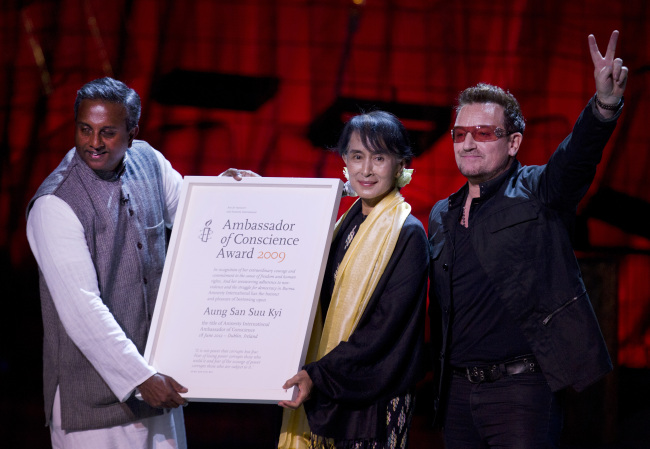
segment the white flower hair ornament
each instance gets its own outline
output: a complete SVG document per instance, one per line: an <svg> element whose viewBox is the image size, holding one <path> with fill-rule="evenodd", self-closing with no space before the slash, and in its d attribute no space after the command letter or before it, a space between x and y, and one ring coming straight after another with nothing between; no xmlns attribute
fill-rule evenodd
<svg viewBox="0 0 650 449"><path fill-rule="evenodd" d="M397 178L396 187L401 188L405 186L411 182L412 177L414 170L415 169L403 169L401 175Z"/></svg>
<svg viewBox="0 0 650 449"><path fill-rule="evenodd" d="M344 185L343 187L342 196L345 197L347 196L352 197L357 197L358 195L353 189L349 180L349 174L346 166L343 169L343 173L347 181Z"/></svg>

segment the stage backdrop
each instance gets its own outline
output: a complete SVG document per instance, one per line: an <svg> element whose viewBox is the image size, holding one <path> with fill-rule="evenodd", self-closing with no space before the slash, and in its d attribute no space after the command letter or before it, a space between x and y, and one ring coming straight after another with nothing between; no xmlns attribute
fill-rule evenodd
<svg viewBox="0 0 650 449"><path fill-rule="evenodd" d="M432 205L463 185L452 155L448 131L453 119L452 104L462 88L484 81L509 89L520 101L528 125L519 159L526 164L542 164L571 129L573 122L594 92L593 72L586 36L593 32L604 54L611 30L621 30L617 53L631 70L625 109L598 171L596 180L580 207L576 247L582 257L603 257L614 261L618 271L618 361L625 367L650 368L650 227L645 223L650 207L648 120L650 116L650 11L646 0L448 1L418 0L142 0L4 0L0 5L0 261L7 308L0 336L6 342L25 331L34 336L33 354L2 345L0 371L10 373L38 357L40 328L35 265L26 242L24 208L40 183L73 145L73 103L77 88L91 79L107 75L121 79L138 91L144 103L139 136L161 151L183 175L215 175L229 167L249 168L267 176L314 177L341 177L342 160L325 148L334 144L342 122L362 109L385 108L403 118L411 133L418 156L413 162L414 179L403 191L416 216L425 223ZM33 368L28 377L39 383L39 368Z"/></svg>

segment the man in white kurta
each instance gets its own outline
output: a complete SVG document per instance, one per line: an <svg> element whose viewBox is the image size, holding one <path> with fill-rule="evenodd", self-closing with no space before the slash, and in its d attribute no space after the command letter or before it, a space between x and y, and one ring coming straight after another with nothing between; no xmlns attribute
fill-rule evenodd
<svg viewBox="0 0 650 449"><path fill-rule="evenodd" d="M62 410L61 392L58 384L51 411L47 410L53 448L182 448L186 446L182 408L176 408L187 403L179 394L188 391L172 378L156 372L146 361L102 298L100 285L96 250L89 247L88 225L84 225L71 205L59 195L48 192L32 201L28 212L27 237L61 324L68 337L88 361L119 402L126 402L137 388L146 403L156 409L162 409L161 414L114 425L102 426L92 425L87 429L66 430L62 423L67 409ZM139 97L136 114L118 99L95 98L78 94L75 110L76 129L75 146L60 165L84 162L98 176L120 176L125 170L127 151L134 142L139 116ZM164 200L164 226L171 227L177 207L182 177L162 155L141 141L137 145L156 155L152 160L157 176L156 183ZM95 81L99 89L125 91L133 104L134 91L117 81L105 78ZM130 198L114 198L127 205ZM132 217L134 207L127 206Z"/></svg>

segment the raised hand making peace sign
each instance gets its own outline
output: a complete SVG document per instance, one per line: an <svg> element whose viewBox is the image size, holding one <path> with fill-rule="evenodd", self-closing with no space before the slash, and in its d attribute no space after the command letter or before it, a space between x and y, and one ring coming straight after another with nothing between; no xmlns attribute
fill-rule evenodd
<svg viewBox="0 0 650 449"><path fill-rule="evenodd" d="M628 72L628 68L624 66L621 58L614 58L619 31L613 31L608 44L606 53L604 57L600 54L594 35L589 35L588 38L591 56L594 64L594 74L597 92L597 103L599 111L605 116L612 116L617 108L611 109L603 108L603 105L608 106L617 106L622 98L627 82Z"/></svg>

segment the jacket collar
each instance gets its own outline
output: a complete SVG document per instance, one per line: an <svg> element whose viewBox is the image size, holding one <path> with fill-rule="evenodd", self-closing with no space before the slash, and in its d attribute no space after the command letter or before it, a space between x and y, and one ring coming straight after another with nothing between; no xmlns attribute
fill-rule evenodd
<svg viewBox="0 0 650 449"><path fill-rule="evenodd" d="M502 186L507 178L508 178L522 166L516 158L508 169L508 170L497 177L483 183L479 184L480 192L480 201L484 201L494 195ZM454 208L462 206L467 195L469 187L467 181L458 191L450 195L448 205L450 210Z"/></svg>

